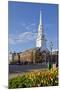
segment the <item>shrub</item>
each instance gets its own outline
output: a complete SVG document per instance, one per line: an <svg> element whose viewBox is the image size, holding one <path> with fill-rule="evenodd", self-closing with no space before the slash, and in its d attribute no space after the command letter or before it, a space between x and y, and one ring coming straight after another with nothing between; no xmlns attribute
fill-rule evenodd
<svg viewBox="0 0 60 90"><path fill-rule="evenodd" d="M21 88L30 87L34 87L47 86L54 86L58 85L58 70L56 69L52 69L50 70L44 70L31 72L26 73L25 75L19 76L15 78L9 80L9 88Z"/></svg>

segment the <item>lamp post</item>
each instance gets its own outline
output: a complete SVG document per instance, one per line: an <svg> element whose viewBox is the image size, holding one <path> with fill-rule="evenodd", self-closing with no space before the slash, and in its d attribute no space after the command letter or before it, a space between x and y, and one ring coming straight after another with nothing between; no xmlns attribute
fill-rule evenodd
<svg viewBox="0 0 60 90"><path fill-rule="evenodd" d="M53 44L51 40L50 45L51 55L51 59L50 63L52 64L52 54Z"/></svg>
<svg viewBox="0 0 60 90"><path fill-rule="evenodd" d="M51 40L50 45L50 51L51 49L50 53L50 57L51 57L49 62L48 63L48 68L51 69L52 67L52 52L53 44Z"/></svg>

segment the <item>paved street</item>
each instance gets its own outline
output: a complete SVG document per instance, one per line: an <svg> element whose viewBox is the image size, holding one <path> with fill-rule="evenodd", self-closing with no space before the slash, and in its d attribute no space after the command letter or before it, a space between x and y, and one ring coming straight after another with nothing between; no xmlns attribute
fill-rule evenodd
<svg viewBox="0 0 60 90"><path fill-rule="evenodd" d="M18 64L14 65L9 65L9 79L13 78L17 76L19 76L25 73L26 72L32 71L36 70L34 71L38 70L39 71L41 69L47 69L47 64L43 64L45 63L41 64L36 64L24 65L16 65Z"/></svg>
<svg viewBox="0 0 60 90"><path fill-rule="evenodd" d="M9 65L9 73L19 73L28 71L36 69L43 69L47 68L47 64L43 64L45 63L41 64L36 64L24 65Z"/></svg>

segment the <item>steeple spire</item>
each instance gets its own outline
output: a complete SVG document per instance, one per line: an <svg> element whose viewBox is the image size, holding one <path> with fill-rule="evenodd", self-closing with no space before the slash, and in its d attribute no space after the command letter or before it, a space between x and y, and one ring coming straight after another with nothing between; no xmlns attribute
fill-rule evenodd
<svg viewBox="0 0 60 90"><path fill-rule="evenodd" d="M39 21L38 32L39 35L43 33L43 27L42 16L42 11L40 9L40 15L39 19L40 17Z"/></svg>
<svg viewBox="0 0 60 90"><path fill-rule="evenodd" d="M38 30L37 38L36 43L36 47L37 47L41 48L39 47L44 48L46 47L46 42L43 30L43 26L42 17L42 11L40 11L40 17Z"/></svg>
<svg viewBox="0 0 60 90"><path fill-rule="evenodd" d="M40 25L42 25L42 11L40 11Z"/></svg>

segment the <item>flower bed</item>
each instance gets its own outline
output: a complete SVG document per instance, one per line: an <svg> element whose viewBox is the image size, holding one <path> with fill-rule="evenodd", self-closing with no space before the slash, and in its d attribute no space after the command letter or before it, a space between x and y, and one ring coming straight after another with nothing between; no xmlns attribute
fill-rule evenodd
<svg viewBox="0 0 60 90"><path fill-rule="evenodd" d="M52 69L50 70L44 70L31 72L26 73L25 75L19 76L15 78L9 80L9 88L21 88L30 87L34 87L47 86L57 86L58 84L58 70L56 69Z"/></svg>

